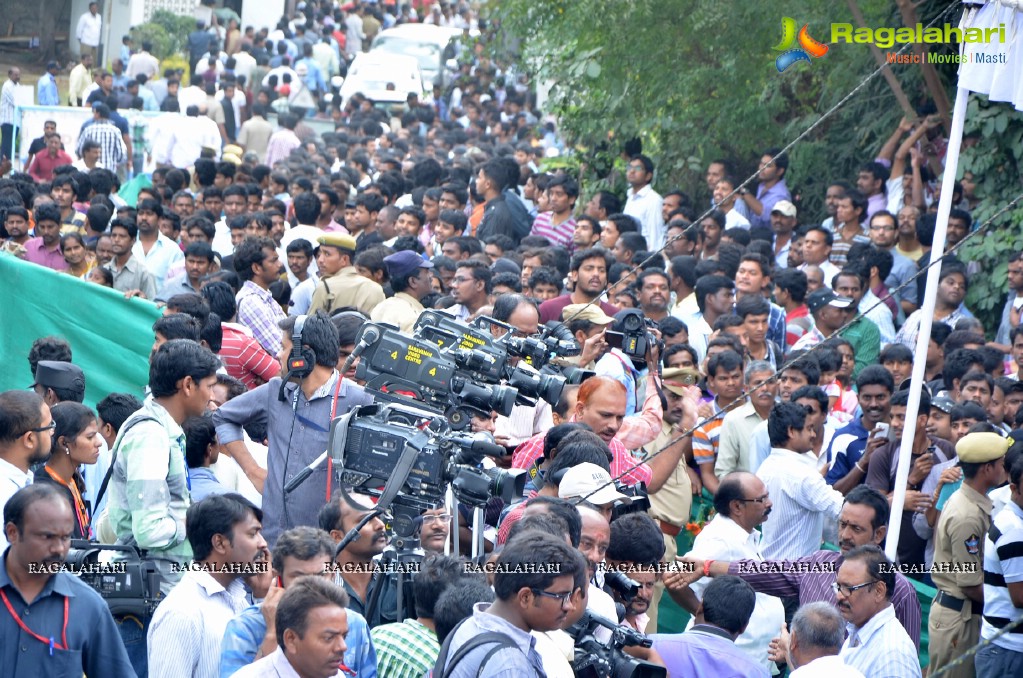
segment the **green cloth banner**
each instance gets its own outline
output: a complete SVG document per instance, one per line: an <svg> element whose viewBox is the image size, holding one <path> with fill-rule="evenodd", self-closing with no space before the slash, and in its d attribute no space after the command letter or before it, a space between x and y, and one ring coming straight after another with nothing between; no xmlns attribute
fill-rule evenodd
<svg viewBox="0 0 1023 678"><path fill-rule="evenodd" d="M126 299L122 293L4 254L0 258L0 288L7 292L0 306L0 355L4 355L4 364L0 372L0 390L26 389L34 382L26 356L36 338L51 335L63 337L71 346L74 363L84 370L87 388L85 403L91 407L111 392L129 392L141 398L148 381L148 358L154 339L151 326L162 313L153 303L138 298Z"/></svg>

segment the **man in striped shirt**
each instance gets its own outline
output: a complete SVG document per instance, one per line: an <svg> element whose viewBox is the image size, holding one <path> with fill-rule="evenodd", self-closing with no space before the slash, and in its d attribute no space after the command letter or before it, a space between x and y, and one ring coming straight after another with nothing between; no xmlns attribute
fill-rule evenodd
<svg viewBox="0 0 1023 678"><path fill-rule="evenodd" d="M243 382L249 390L269 381L280 372L281 366L276 357L267 352L253 337L250 329L235 322L237 309L237 305L233 291L227 283L219 281L208 284L202 289L202 293L209 303L211 311L222 318L223 341L218 355L222 361L229 375Z"/></svg>
<svg viewBox="0 0 1023 678"><path fill-rule="evenodd" d="M573 212L579 193L578 183L572 178L566 175L558 175L549 180L547 187L548 199L551 211L542 213L534 219L530 235L546 237L552 245L566 247L571 251L576 222L573 216Z"/></svg>
<svg viewBox="0 0 1023 678"><path fill-rule="evenodd" d="M995 515L985 541L983 566L984 572L984 605L981 629L981 639L991 642L979 650L974 660L978 678L991 678L1023 674L1023 634L1010 632L992 640L995 634L1010 622L1023 616L1023 458L1018 457L1010 470L1011 501Z"/></svg>
<svg viewBox="0 0 1023 678"><path fill-rule="evenodd" d="M276 248L272 240L265 238L248 238L238 247L234 255L234 268L245 283L236 298L238 310L237 315L239 322L248 327L255 338L266 351L272 355L277 355L281 349L281 332L277 322L286 318L285 313L269 291L270 284L279 279L282 267Z"/></svg>
<svg viewBox="0 0 1023 678"><path fill-rule="evenodd" d="M707 386L716 396L710 403L713 408L713 418L707 420L693 432L693 456L699 467L703 484L712 494L717 492L719 480L714 471L718 450L718 446L725 409L736 404L743 390L743 367L742 358L733 351L727 350L711 357L708 362L707 371Z"/></svg>
<svg viewBox="0 0 1023 678"><path fill-rule="evenodd" d="M121 131L112 123L110 108L105 104L100 103L93 106L94 123L85 127L79 137L76 153L81 157L83 153L83 146L86 141L93 141L100 145L101 152L100 161L104 167L113 170L128 160L128 154Z"/></svg>

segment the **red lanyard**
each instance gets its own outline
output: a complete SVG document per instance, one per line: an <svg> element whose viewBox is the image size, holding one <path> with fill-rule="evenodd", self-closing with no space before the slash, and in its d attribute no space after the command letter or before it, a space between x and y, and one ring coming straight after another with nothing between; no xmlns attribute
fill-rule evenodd
<svg viewBox="0 0 1023 678"><path fill-rule="evenodd" d="M23 631L37 640L49 646L50 650L50 655L53 656L54 649L65 651L69 649L66 636L66 632L69 616L69 600L67 596L63 596L64 600L64 617L62 629L62 637L63 645L55 642L53 637L45 638L29 629L19 616L17 615L4 591L0 588L0 595L7 610L21 629Z"/></svg>
<svg viewBox="0 0 1023 678"><path fill-rule="evenodd" d="M328 426L328 432L335 417L338 399L343 377L339 371L338 379L333 398ZM332 457L328 454L327 464L328 476L326 486L326 502L329 503L331 499L332 480Z"/></svg>

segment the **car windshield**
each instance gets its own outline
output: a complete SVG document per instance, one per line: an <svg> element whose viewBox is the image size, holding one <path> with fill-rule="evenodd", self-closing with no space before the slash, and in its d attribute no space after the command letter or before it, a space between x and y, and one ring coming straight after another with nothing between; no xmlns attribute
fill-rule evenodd
<svg viewBox="0 0 1023 678"><path fill-rule="evenodd" d="M416 58L423 70L436 71L439 67L440 63L441 49L438 45L430 43L416 42L396 37L382 37L373 47L390 53L407 55Z"/></svg>

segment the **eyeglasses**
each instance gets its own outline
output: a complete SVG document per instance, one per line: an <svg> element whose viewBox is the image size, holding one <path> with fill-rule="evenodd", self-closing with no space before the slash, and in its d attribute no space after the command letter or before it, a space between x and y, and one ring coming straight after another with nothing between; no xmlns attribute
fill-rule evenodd
<svg viewBox="0 0 1023 678"><path fill-rule="evenodd" d="M451 278L451 283L459 284L470 281L472 281L475 279L472 277L465 277L458 276Z"/></svg>
<svg viewBox="0 0 1023 678"><path fill-rule="evenodd" d="M766 494L760 497L752 499L747 499L743 498L738 500L744 503L753 503L764 504L769 498L769 494Z"/></svg>
<svg viewBox="0 0 1023 678"><path fill-rule="evenodd" d="M446 523L450 521L453 515L450 514L441 514L437 515L422 515L422 520L423 524L436 522L437 523Z"/></svg>
<svg viewBox="0 0 1023 678"><path fill-rule="evenodd" d="M641 164L631 164L627 166L627 171L645 171L645 166Z"/></svg>
<svg viewBox="0 0 1023 678"><path fill-rule="evenodd" d="M29 429L24 433L33 432L39 433L46 432L54 432L57 426L56 422L52 422L46 426Z"/></svg>
<svg viewBox="0 0 1023 678"><path fill-rule="evenodd" d="M537 588L531 588L532 592L540 596L558 600L563 608L570 602L573 591L569 591L565 593L556 593L550 592Z"/></svg>
<svg viewBox="0 0 1023 678"><path fill-rule="evenodd" d="M831 588L836 595L840 594L848 598L851 594L858 590L870 586L878 580L872 580L861 584L852 586L840 584L838 582L834 582L831 584Z"/></svg>

